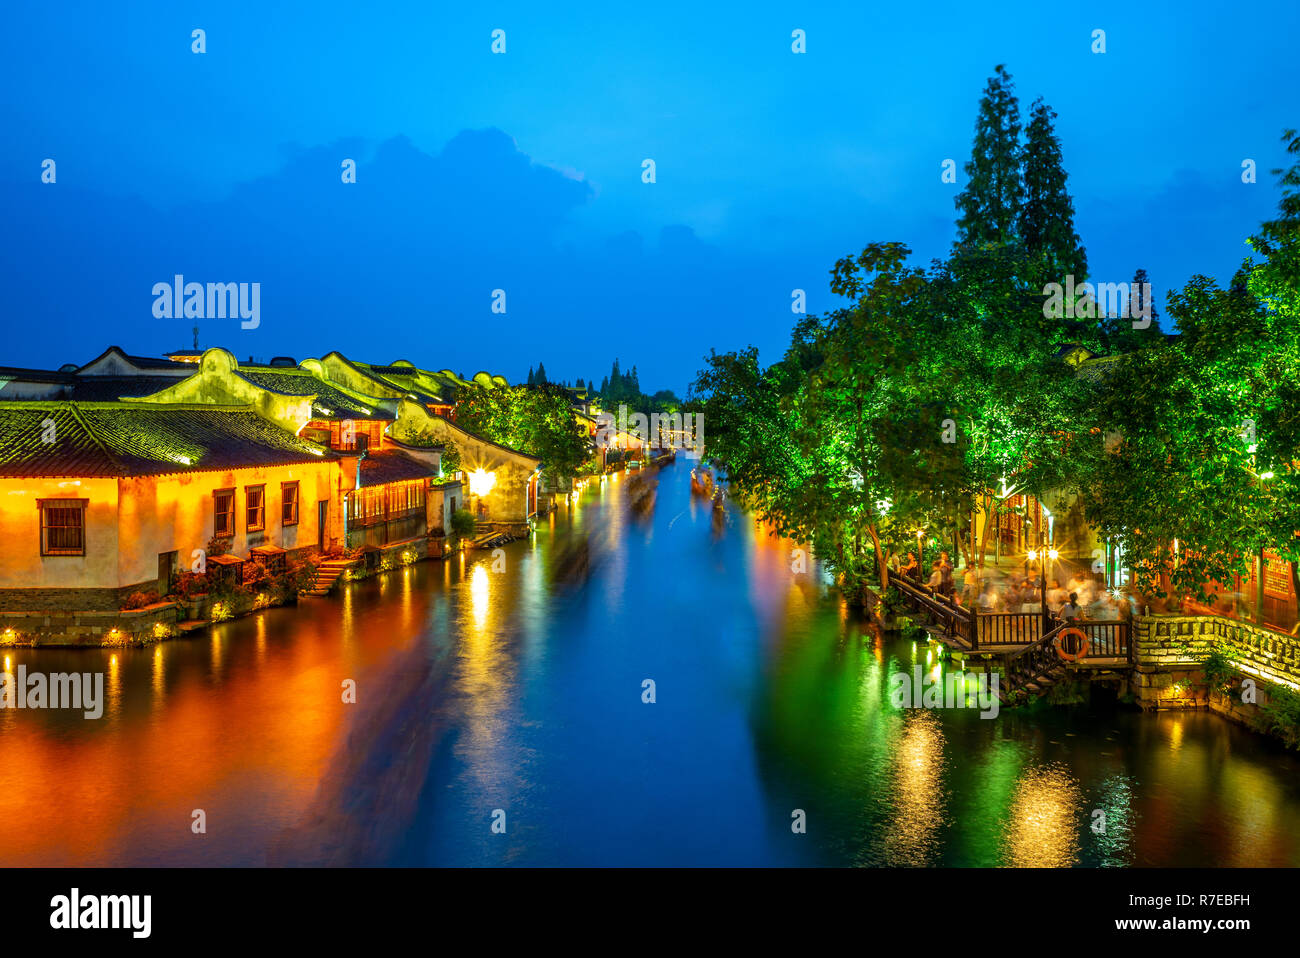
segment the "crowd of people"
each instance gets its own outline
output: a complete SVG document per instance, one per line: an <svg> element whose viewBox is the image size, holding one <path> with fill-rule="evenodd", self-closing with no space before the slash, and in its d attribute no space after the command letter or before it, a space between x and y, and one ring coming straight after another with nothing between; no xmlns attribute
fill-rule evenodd
<svg viewBox="0 0 1300 958"><path fill-rule="evenodd" d="M963 607L987 614L1013 612L1036 613L1043 609L1042 570L1037 561L1026 561L1018 569L1006 572L997 568L966 566L962 572L960 590L957 585L957 571L945 550L932 563L926 577L915 553L909 552L897 570L910 578L924 582L931 590ZM1095 575L1073 569L1067 561L1054 562L1047 584L1045 603L1048 612L1058 621L1091 620L1101 621L1130 618L1135 611L1136 598L1127 591L1113 595ZM1062 574L1067 576L1064 586L1060 580Z"/></svg>

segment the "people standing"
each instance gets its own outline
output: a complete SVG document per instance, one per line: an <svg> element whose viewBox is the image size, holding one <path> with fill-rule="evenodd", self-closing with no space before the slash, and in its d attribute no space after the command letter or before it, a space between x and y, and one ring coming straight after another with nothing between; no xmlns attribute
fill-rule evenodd
<svg viewBox="0 0 1300 958"><path fill-rule="evenodd" d="M995 612L999 601L991 580L986 580L978 600L978 607L980 612L989 613Z"/></svg>
<svg viewBox="0 0 1300 958"><path fill-rule="evenodd" d="M1081 613L1078 604L1078 596L1076 592L1071 592L1066 603L1061 610L1061 618L1064 623L1068 625L1072 625L1076 623L1080 617Z"/></svg>
<svg viewBox="0 0 1300 958"><path fill-rule="evenodd" d="M1059 619L1061 611L1068 598L1067 592L1062 588L1057 580L1053 579L1050 584L1046 597L1046 604L1050 612Z"/></svg>
<svg viewBox="0 0 1300 958"><path fill-rule="evenodd" d="M1037 587L1031 582L1026 582L1019 595L1020 604L1019 609L1023 613L1036 613L1040 611L1041 607L1041 595Z"/></svg>
<svg viewBox="0 0 1300 958"><path fill-rule="evenodd" d="M939 592L945 596L951 597L954 593L953 567L950 561L948 551L941 552L939 563L940 577Z"/></svg>

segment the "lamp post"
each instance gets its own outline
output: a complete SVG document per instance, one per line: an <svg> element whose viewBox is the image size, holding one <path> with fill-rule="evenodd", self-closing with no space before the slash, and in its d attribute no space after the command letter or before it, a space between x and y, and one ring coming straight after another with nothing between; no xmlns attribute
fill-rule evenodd
<svg viewBox="0 0 1300 958"><path fill-rule="evenodd" d="M1046 583L1047 579L1046 575L1049 564L1057 558L1059 554L1057 550L1050 547L1047 551L1047 561L1042 563L1040 567L1042 571L1040 589L1040 597L1044 634L1050 630L1050 623L1047 605L1046 604Z"/></svg>

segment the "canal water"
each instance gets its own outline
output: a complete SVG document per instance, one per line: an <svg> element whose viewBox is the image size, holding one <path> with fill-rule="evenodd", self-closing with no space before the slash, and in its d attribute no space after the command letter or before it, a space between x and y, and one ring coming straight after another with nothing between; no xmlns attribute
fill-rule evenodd
<svg viewBox="0 0 1300 958"><path fill-rule="evenodd" d="M720 518L690 495L688 462L659 471L654 503L631 501L625 476L594 486L540 525L534 538L502 549L402 568L288 609L270 610L153 648L113 651L0 649L8 670L105 672L106 706L99 721L68 711L0 709L0 865L875 865L1300 866L1300 764L1293 753L1207 713L1144 715L1115 704L1011 711L983 720L974 709L899 710L890 703L890 674L935 666L930 649L874 635L827 588L814 563L802 572L795 544L772 537L737 509ZM342 701L347 681L355 682L356 704Z"/></svg>

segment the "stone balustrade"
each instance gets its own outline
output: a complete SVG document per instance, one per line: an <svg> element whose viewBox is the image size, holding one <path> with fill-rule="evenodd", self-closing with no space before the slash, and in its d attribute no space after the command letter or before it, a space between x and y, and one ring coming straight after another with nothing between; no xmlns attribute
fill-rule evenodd
<svg viewBox="0 0 1300 958"><path fill-rule="evenodd" d="M1249 623L1213 616L1144 616L1133 620L1135 658L1132 685L1137 701L1145 708L1193 708L1211 706L1200 666L1210 651L1217 648L1231 660L1235 669L1260 681L1263 688L1271 684L1300 688L1300 639Z"/></svg>

